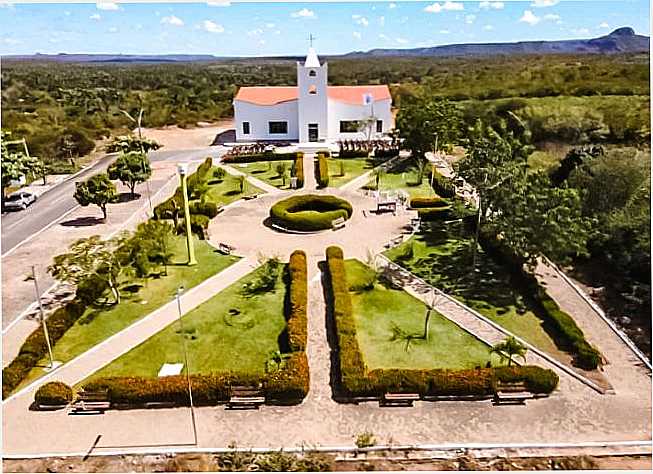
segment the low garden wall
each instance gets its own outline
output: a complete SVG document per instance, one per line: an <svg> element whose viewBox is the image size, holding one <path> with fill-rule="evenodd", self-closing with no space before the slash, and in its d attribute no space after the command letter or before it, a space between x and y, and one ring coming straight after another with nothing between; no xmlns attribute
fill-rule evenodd
<svg viewBox="0 0 653 474"><path fill-rule="evenodd" d="M420 370L394 369L385 369L367 370L358 342L352 304L346 277L343 252L340 248L332 246L327 249L327 305L330 316L333 320L337 336L336 340L338 357L339 389L344 402L361 397L381 398L385 393L417 393L424 399L441 396L465 397L474 396L482 397L493 395L497 382L524 382L528 391L537 394L547 394L553 391L558 383L558 375L551 370L535 366L521 366L458 370L442 369Z"/></svg>

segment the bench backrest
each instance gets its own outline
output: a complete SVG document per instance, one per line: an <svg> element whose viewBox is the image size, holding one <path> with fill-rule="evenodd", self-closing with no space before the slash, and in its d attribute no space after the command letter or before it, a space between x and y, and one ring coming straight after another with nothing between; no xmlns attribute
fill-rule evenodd
<svg viewBox="0 0 653 474"><path fill-rule="evenodd" d="M340 218L335 219L332 221L332 225L338 225L343 224L345 223L345 219L342 217L338 217Z"/></svg>
<svg viewBox="0 0 653 474"><path fill-rule="evenodd" d="M83 391L78 393L78 400L88 402L101 401L99 402L109 401L108 391L86 392Z"/></svg>

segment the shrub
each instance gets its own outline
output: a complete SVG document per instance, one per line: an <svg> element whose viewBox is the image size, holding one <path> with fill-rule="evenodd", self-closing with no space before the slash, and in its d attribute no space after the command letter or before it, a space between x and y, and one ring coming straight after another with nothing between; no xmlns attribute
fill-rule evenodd
<svg viewBox="0 0 653 474"><path fill-rule="evenodd" d="M551 370L535 366L514 366L510 367L502 367L494 368L494 372L495 382L498 381L506 383L515 382L525 382L527 388L530 392L537 393L550 393L557 387L559 380L558 375Z"/></svg>
<svg viewBox="0 0 653 474"><path fill-rule="evenodd" d="M296 250L291 254L288 266L289 282L289 304L287 320L289 339L289 347L292 352L305 351L307 342L307 296L308 292L307 271L306 255L304 251Z"/></svg>
<svg viewBox="0 0 653 474"><path fill-rule="evenodd" d="M432 170L432 184L435 191L438 195L444 198L451 198L455 197L455 188L451 180L445 177L436 170Z"/></svg>
<svg viewBox="0 0 653 474"><path fill-rule="evenodd" d="M213 172L213 178L214 178L220 181L224 180L226 176L226 172L224 168L220 167L216 167Z"/></svg>
<svg viewBox="0 0 653 474"><path fill-rule="evenodd" d="M217 216L219 212L219 208L218 204L212 201L208 201L202 202L198 201L194 201L189 203L189 211L191 215L202 215L207 217L211 219Z"/></svg>
<svg viewBox="0 0 653 474"><path fill-rule="evenodd" d="M428 208L440 208L449 206L448 201L440 197L415 197L410 200L410 207L415 209Z"/></svg>
<svg viewBox="0 0 653 474"><path fill-rule="evenodd" d="M206 216L201 214L191 214L190 218L191 228L191 232L197 235L200 240L205 240L207 237L206 231L207 231L210 219ZM176 231L178 235L186 234L186 228L185 219L180 219L178 223Z"/></svg>
<svg viewBox="0 0 653 474"><path fill-rule="evenodd" d="M264 161L294 160L297 156L297 153L283 153L265 152L263 153L240 155L225 155L222 159L222 163L248 163Z"/></svg>
<svg viewBox="0 0 653 474"><path fill-rule="evenodd" d="M3 369L2 384L2 395L4 400L15 389L36 365L47 353L47 345L42 326L38 326L27 338L21 347L17 356L8 366ZM77 320L85 312L85 305L76 299L64 306L58 309L45 320L47 326L51 344L54 345Z"/></svg>
<svg viewBox="0 0 653 474"><path fill-rule="evenodd" d="M421 209L418 210L418 214L419 218L423 221L433 221L441 219L447 219L450 215L451 206L447 206L445 207L441 207Z"/></svg>
<svg viewBox="0 0 653 474"><path fill-rule="evenodd" d="M35 394L35 402L40 405L65 405L71 402L73 397L73 391L71 387L61 382L55 382L49 382L39 387Z"/></svg>
<svg viewBox="0 0 653 474"><path fill-rule="evenodd" d="M294 174L297 179L297 187L299 188L303 187L305 178L304 177L303 157L303 153L300 152L296 154L294 165Z"/></svg>
<svg viewBox="0 0 653 474"><path fill-rule="evenodd" d="M270 210L270 215L273 220L284 227L292 230L311 231L327 229L331 228L333 220L341 217L345 219L349 219L353 213L353 209L350 203L334 196L314 195L305 195L293 196L278 202L273 205Z"/></svg>
<svg viewBox="0 0 653 474"><path fill-rule="evenodd" d="M318 159L316 171L316 179L319 187L323 188L329 185L328 154L322 153L318 153Z"/></svg>

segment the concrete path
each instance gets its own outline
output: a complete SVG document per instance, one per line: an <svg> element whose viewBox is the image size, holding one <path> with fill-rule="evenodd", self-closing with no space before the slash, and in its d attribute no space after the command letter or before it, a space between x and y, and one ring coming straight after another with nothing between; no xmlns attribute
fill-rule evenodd
<svg viewBox="0 0 653 474"><path fill-rule="evenodd" d="M315 165L316 155L312 153L304 153L303 156L304 183L303 190L308 191L312 191L317 189L317 182L315 176Z"/></svg>
<svg viewBox="0 0 653 474"><path fill-rule="evenodd" d="M249 175L239 170L233 166L221 163L221 165L225 170L228 173L234 176L245 176L247 181L254 186L255 186L269 194L278 194L283 192L283 191L259 179Z"/></svg>

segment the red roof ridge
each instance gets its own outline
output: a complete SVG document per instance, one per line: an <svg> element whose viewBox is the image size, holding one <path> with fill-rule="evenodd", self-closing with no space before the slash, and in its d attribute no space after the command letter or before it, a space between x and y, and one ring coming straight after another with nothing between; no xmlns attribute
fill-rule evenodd
<svg viewBox="0 0 653 474"><path fill-rule="evenodd" d="M273 105L298 99L298 90L297 86L244 86L239 88L234 100L252 103L258 105ZM364 102L364 94L371 94L375 102L378 101L391 99L390 91L387 85L355 85L351 86L327 86L327 92L329 99L355 105L362 105Z"/></svg>

